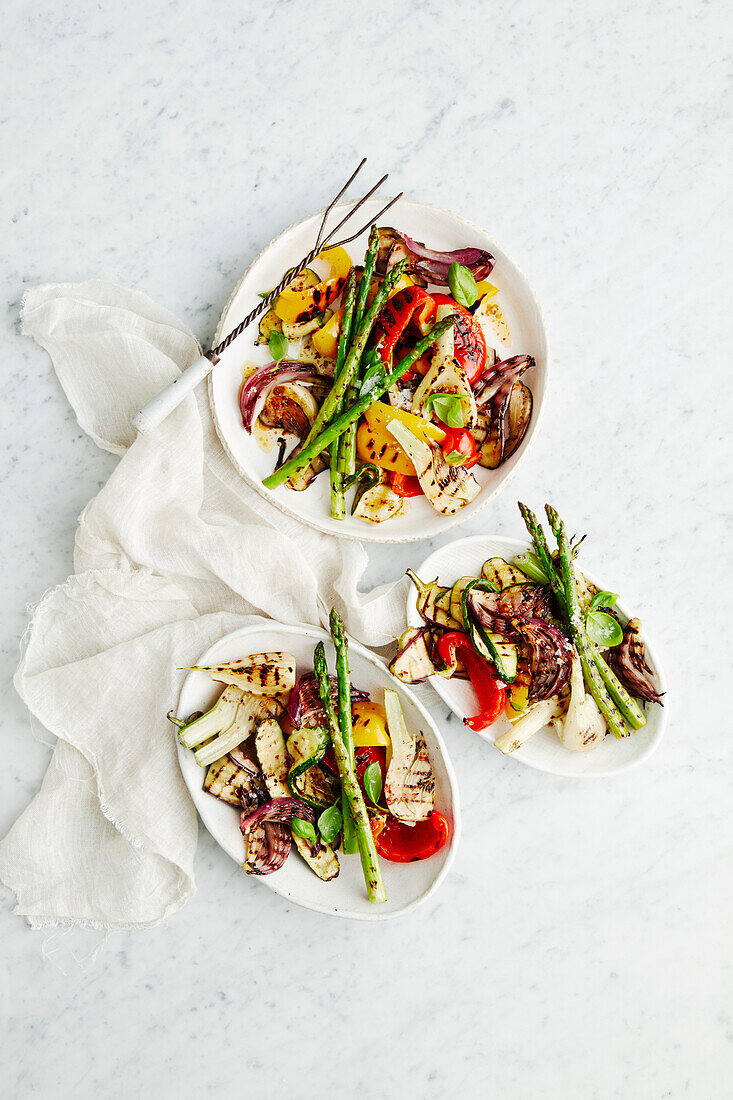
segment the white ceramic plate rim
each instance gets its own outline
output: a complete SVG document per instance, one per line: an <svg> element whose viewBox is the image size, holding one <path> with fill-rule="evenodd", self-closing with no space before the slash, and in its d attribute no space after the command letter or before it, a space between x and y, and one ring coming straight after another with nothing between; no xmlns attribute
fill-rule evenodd
<svg viewBox="0 0 733 1100"><path fill-rule="evenodd" d="M443 207L410 199L401 199L397 210L409 206L425 211L432 211L450 218L472 232L481 234L490 240L496 257L509 264L524 283L537 313L539 336L543 345L544 357L543 369L544 377L542 400L538 400L535 393L532 418L526 438L512 457L511 463L494 485L483 489L474 502L451 517L438 516L441 525L424 533L396 535L380 534L381 525L363 524L364 531L355 532L340 530L336 521L324 521L305 515L265 488L259 479L250 474L231 449L217 414L213 388L213 371L207 382L209 403L213 422L221 444L230 461L239 474L258 494L285 514L313 528L335 537L363 542L394 543L415 542L440 535L475 516L505 488L526 458L542 423L549 381L550 355L545 318L533 288L523 271L502 247L493 240L485 229ZM325 207L292 223L271 240L251 261L231 293L221 314L214 339L215 344L222 339L233 322L225 323L228 314L243 284L256 264L286 236L324 211ZM339 203L334 212L347 209L350 203ZM386 196L379 203L388 201Z"/></svg>
<svg viewBox="0 0 733 1100"><path fill-rule="evenodd" d="M570 778L593 780L621 774L636 767L646 760L656 750L664 735L669 717L667 699L664 707L659 709L656 729L648 744L632 759L618 766L587 774L573 770L570 761L585 756L567 749L568 768L557 767L549 768L525 758L522 746L507 756L540 771ZM528 541L492 534L470 536L452 541L432 552L415 571L423 579L432 580L435 575L440 576L441 557L458 546L478 546L489 541L501 544L506 548L504 555L509 561L518 554L531 548ZM653 645L645 635L645 649L661 693L667 692L667 681L662 667ZM439 676L430 676L427 681L451 710L462 720L462 714L456 709L446 680ZM415 605L414 588L411 584L406 603L406 618L408 627L424 625ZM608 591L613 590L606 582L602 583L583 566L583 573L591 583ZM623 616L630 618L632 613L620 598L617 605ZM494 740L487 731L477 731L478 737L493 746Z"/></svg>
<svg viewBox="0 0 733 1100"><path fill-rule="evenodd" d="M426 709L407 686L394 678L383 663L361 644L349 637L349 649L371 664L416 708L434 736L441 754L449 785L453 823L452 831L443 865L433 881L425 891L399 909L384 913L376 904L370 910L360 911L337 909L298 899L279 885L277 873L269 876L250 876L254 881L267 887L293 904L313 911L340 918L370 921L384 921L407 915L425 902L440 886L451 868L461 836L461 817L459 793L456 776L442 735ZM244 627L219 638L197 659L196 664L206 664L210 657L223 643L242 639L250 635L271 632L276 646L276 639L289 636L311 637L317 640L330 640L330 635L320 627L304 627L293 625L263 623ZM238 860L209 828L199 810L199 801L207 797L200 783L196 786L189 782L186 770L181 765L181 773L202 822L218 845L241 866ZM192 751L177 743L179 764L192 757ZM189 673L182 686L179 696L179 713L181 700L194 673Z"/></svg>

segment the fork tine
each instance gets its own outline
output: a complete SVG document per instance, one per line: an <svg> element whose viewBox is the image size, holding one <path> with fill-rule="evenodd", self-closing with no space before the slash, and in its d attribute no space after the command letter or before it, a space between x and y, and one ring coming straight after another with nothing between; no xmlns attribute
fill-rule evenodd
<svg viewBox="0 0 733 1100"><path fill-rule="evenodd" d="M387 172L354 206L350 208L342 219L329 233L326 237L324 243L329 242L333 237L342 227L361 207L388 178Z"/></svg>
<svg viewBox="0 0 733 1100"><path fill-rule="evenodd" d="M340 247L354 240L373 224L378 223L392 206L403 196L403 192L401 192L393 198L372 218L357 231L352 235L339 241L330 247Z"/></svg>
<svg viewBox="0 0 733 1100"><path fill-rule="evenodd" d="M332 209L345 193L363 167L367 160L365 156L342 188L325 209L315 244L315 249L316 253L321 250L323 242L323 235L327 219Z"/></svg>

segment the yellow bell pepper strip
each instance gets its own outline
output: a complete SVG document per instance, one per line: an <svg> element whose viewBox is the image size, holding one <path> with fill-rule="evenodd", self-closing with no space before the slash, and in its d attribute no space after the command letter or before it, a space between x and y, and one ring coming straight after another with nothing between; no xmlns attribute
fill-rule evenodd
<svg viewBox="0 0 733 1100"><path fill-rule="evenodd" d="M381 469L406 476L412 476L416 473L414 466L404 450L397 444L391 436L387 438L386 429L372 429L367 422L362 422L357 430L356 439L356 447L358 456L365 462L377 466Z"/></svg>
<svg viewBox="0 0 733 1100"><path fill-rule="evenodd" d="M498 288L492 284L484 280L477 282L477 296L476 301L478 302L485 298L490 298L495 296L498 292Z"/></svg>
<svg viewBox="0 0 733 1100"><path fill-rule="evenodd" d="M396 366L373 391L361 398L324 428L323 423L330 415L343 394L337 391L330 408L324 414L318 427L318 435L308 440L300 451L263 480L263 485L270 490L275 489L329 447L332 441L340 436L351 423L355 423L412 365L428 348L434 346L446 330L454 325L458 319L455 313L437 323L429 334L421 339L413 349L403 357ZM364 329L368 335L372 323L368 314L357 337L357 343ZM356 352L356 361L364 348L352 348L349 358ZM348 358L342 374L348 376Z"/></svg>
<svg viewBox="0 0 733 1100"><path fill-rule="evenodd" d="M396 442L388 427L391 422L398 421L406 426L412 433L425 442L442 442L446 434L443 429L423 418L377 401L365 411L365 419L357 431L356 444L358 454L362 459L390 472L408 477L416 476L415 466L403 448Z"/></svg>
<svg viewBox="0 0 733 1100"><path fill-rule="evenodd" d="M296 289L288 287L281 292L273 307L276 314L284 322L291 325L301 324L311 319L317 312L321 312L337 298L343 290L346 278L341 276L318 283L315 287Z"/></svg>
<svg viewBox="0 0 733 1100"><path fill-rule="evenodd" d="M352 262L350 256L342 246L332 247L322 251L315 257L315 261L324 261L330 265L330 270L327 277L329 279L341 278L346 279L352 267Z"/></svg>
<svg viewBox="0 0 733 1100"><path fill-rule="evenodd" d="M445 438L446 433L444 429L422 417L401 409L396 408L381 402L376 402L365 411L364 415L367 422L373 430L380 429L386 430L390 422L397 421L402 424L415 435L426 442L442 442Z"/></svg>
<svg viewBox="0 0 733 1100"><path fill-rule="evenodd" d="M314 348L324 357L335 359L338 352L339 336L344 314L344 306L333 314L326 323L312 334L311 341Z"/></svg>
<svg viewBox="0 0 733 1100"><path fill-rule="evenodd" d="M353 722L353 743L355 747L390 746L390 739L386 722L386 714L384 708L377 703L367 700L353 702L352 708Z"/></svg>

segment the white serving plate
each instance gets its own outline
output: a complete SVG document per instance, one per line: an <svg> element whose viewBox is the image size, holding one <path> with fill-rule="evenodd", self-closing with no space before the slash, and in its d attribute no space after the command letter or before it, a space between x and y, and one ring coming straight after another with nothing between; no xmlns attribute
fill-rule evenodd
<svg viewBox="0 0 733 1100"><path fill-rule="evenodd" d="M371 904L367 899L359 857L339 855L341 867L339 876L331 882L321 882L293 849L282 869L268 876L251 876L253 890L261 883L295 904L323 913L361 920L387 920L410 912L429 897L445 878L453 859L460 837L460 813L457 783L443 740L431 717L406 686L395 680L381 662L355 641L349 641L349 651L352 682L381 702L385 687L399 692L407 727L423 731L435 775L435 806L449 822L450 833L447 844L430 859L403 865L380 860L389 900L382 904ZM319 639L325 641L330 671L334 672L334 650L328 634L319 628L274 625L246 627L222 638L198 658L197 664L210 665L234 660L250 653L283 650L296 658L298 675L312 668L313 651ZM216 841L241 866L246 852L236 809L202 790L205 771L196 764L192 750L177 746L182 774L203 822ZM205 672L190 672L181 689L177 713L183 716L211 707L222 690L222 685L213 682Z"/></svg>
<svg viewBox="0 0 733 1100"><path fill-rule="evenodd" d="M511 328L510 342L495 341L498 358L524 353L533 355L537 364L523 377L533 393L533 416L520 448L496 471L473 468L483 490L471 504L452 517L440 516L424 498L413 498L408 514L375 525L347 516L343 522L330 519L330 491L327 473L321 474L307 490L299 493L282 486L273 491L265 489L261 481L273 471L276 451L264 451L242 426L238 400L244 364L264 365L272 360L266 348L254 346L257 333L256 323L233 344L209 376L209 394L214 422L222 443L237 471L256 491L286 513L319 530L343 537L379 542L404 542L433 537L469 519L494 498L524 459L539 428L547 386L548 353L545 329L541 313L527 279L487 233L452 213L433 206L402 199L388 214L388 223L436 249L447 250L473 245L487 248L497 261L489 278L499 289L497 300ZM256 303L258 292L267 291L312 247L322 215L318 212L290 227L267 246L246 271L230 299L219 322L216 341L231 331ZM384 202L384 198L367 202L356 217L366 222L371 214L376 216ZM346 247L354 261L362 260L368 232Z"/></svg>
<svg viewBox="0 0 733 1100"><path fill-rule="evenodd" d="M586 753L575 752L564 748L553 729L547 725L508 757L543 771L567 777L590 778L610 776L633 768L649 757L661 741L667 722L667 707L646 705L647 724L640 730L624 740L608 735L598 747ZM479 535L456 540L432 553L415 571L422 580L428 582L438 577L445 586L465 575L479 576L483 563L490 557L498 556L510 561L518 554L531 548L527 542L504 537ZM476 712L476 698L468 681L431 676L429 682L444 701L461 719ZM666 691L666 681L659 661L645 632L646 657L661 691ZM411 585L406 608L407 625L411 627L424 625L416 607L416 590ZM499 736L511 727L503 716L492 727L476 734L492 745ZM608 591L616 590L606 579L601 583L582 566L583 572L591 582ZM624 616L632 616L629 610L620 599L617 606Z"/></svg>

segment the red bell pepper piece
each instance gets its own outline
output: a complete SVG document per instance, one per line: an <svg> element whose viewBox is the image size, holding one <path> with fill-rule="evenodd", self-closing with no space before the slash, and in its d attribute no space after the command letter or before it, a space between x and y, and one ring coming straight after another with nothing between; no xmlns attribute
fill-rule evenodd
<svg viewBox="0 0 733 1100"><path fill-rule="evenodd" d="M441 636L437 645L439 655L447 665L454 665L459 654L478 699L480 711L476 716L464 718L464 723L475 731L483 730L495 722L504 708L507 690L506 686L498 677L495 669L476 652L468 635L460 631L449 631Z"/></svg>
<svg viewBox="0 0 733 1100"><path fill-rule="evenodd" d="M419 479L415 476L398 474L393 472L390 476L391 487L396 494L403 497L415 497L423 494Z"/></svg>
<svg viewBox="0 0 733 1100"><path fill-rule="evenodd" d="M480 454L473 435L466 429L452 429L440 423L446 434L441 446L445 455L457 452L465 458L461 464L466 468L470 468L479 462Z"/></svg>
<svg viewBox="0 0 733 1100"><path fill-rule="evenodd" d="M382 359L386 365L391 361L397 341L404 331L414 314L424 306L428 305L431 311L434 307L431 296L421 287L411 286L400 291L389 300L378 315L374 325L374 331Z"/></svg>
<svg viewBox="0 0 733 1100"><path fill-rule="evenodd" d="M448 824L444 816L439 811L432 811L427 818L412 825L405 824L391 817L387 817L385 824L375 837L375 843L380 856L389 861L405 863L422 860L430 857L444 846L448 838Z"/></svg>

